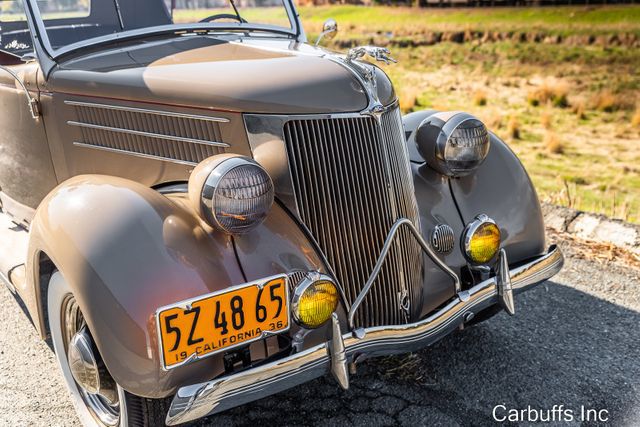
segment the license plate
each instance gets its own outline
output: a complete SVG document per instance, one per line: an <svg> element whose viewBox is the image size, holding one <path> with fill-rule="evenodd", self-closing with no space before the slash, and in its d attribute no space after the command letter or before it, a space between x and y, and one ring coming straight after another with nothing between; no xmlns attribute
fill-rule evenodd
<svg viewBox="0 0 640 427"><path fill-rule="evenodd" d="M273 334L289 330L288 289L286 276L278 276L247 284L159 309L157 315L161 352L165 369L175 368L192 360L203 358L224 350L247 344Z"/></svg>

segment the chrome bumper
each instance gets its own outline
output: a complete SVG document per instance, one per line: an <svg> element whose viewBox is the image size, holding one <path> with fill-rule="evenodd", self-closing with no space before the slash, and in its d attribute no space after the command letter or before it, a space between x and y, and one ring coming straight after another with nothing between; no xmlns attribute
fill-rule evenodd
<svg viewBox="0 0 640 427"><path fill-rule="evenodd" d="M428 346L456 329L482 310L496 303L500 304L512 315L515 310L512 296L548 279L560 271L564 262L563 254L553 245L547 254L519 267L508 270L505 253L501 252L496 276L482 282L468 290L461 291L444 307L429 317L412 324L365 328L346 334L341 333L337 318L333 317L333 336L330 341L277 361L233 375L203 383L180 388L173 400L166 419L167 425L175 425L220 412L279 392L332 372L342 387L348 387L347 365L362 356L378 356L409 352Z"/></svg>

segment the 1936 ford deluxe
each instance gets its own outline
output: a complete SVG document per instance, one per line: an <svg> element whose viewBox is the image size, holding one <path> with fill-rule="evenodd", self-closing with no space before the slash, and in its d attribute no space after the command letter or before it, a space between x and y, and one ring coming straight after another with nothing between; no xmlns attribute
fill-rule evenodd
<svg viewBox="0 0 640 427"><path fill-rule="evenodd" d="M199 1L201 9L188 9L186 0L1 0L0 5L0 277L23 302L29 317L44 339L50 339L80 419L86 425L174 425L224 411L330 373L344 389L363 358L417 350L470 323L481 321L503 309L515 313L514 296L558 273L564 260L557 247L546 248L543 221L536 193L518 158L480 121L467 113L423 111L401 116L393 86L376 61L393 62L387 49L364 45L339 54L308 44L292 0ZM338 28L330 19L320 37L332 37Z"/></svg>

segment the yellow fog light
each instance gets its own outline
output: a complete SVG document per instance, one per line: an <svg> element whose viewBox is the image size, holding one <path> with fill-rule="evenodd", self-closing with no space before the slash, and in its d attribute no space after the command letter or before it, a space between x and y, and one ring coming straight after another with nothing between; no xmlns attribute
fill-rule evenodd
<svg viewBox="0 0 640 427"><path fill-rule="evenodd" d="M320 326L330 319L332 313L336 310L339 298L339 294L336 286L328 276L323 275L316 273L309 273L295 289L292 304L292 309L294 320L303 327L312 329Z"/></svg>
<svg viewBox="0 0 640 427"><path fill-rule="evenodd" d="M486 264L494 258L499 249L501 239L500 230L494 221L485 215L478 215L476 219L467 226L464 233L464 242L465 254L468 261L475 264Z"/></svg>

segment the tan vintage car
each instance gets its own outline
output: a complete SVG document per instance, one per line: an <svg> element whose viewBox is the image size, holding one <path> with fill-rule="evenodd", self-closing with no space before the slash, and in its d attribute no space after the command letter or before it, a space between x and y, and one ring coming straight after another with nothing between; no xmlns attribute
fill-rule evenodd
<svg viewBox="0 0 640 427"><path fill-rule="evenodd" d="M17 296L41 337L51 342L81 422L86 425L177 425L242 405L330 373L344 389L360 361L369 357L413 351L503 310L515 314L514 296L555 275L564 262L557 247L547 248L540 206L530 179L513 152L478 119L463 112L420 111L402 117L391 81L376 64L394 62L387 49L362 45L341 55L308 43L292 0L172 0L1 0L0 5L0 277ZM329 19L320 38L336 35L337 24Z"/></svg>

